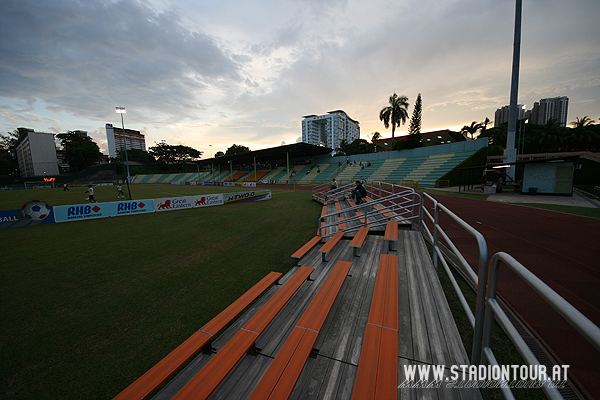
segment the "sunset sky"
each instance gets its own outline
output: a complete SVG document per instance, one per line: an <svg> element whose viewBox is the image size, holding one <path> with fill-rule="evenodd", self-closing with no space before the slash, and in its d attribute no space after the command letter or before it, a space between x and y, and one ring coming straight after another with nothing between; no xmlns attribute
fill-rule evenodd
<svg viewBox="0 0 600 400"><path fill-rule="evenodd" d="M374 130L389 136L377 116L392 93L409 96L409 116L418 92L423 98L422 130L455 129L487 117L493 121L495 109L509 103L515 8L515 0L359 0L267 0L263 1L211 0L94 1L56 0L49 1L3 0L0 4L0 132L5 133L21 126L51 133L85 129L107 155L105 124L122 125L114 106L126 106L125 127L144 132L148 148L160 140L190 146L205 152L203 159L236 143L254 150L296 142L301 135L301 116L341 109L360 122L362 138L368 139ZM584 116L600 121L600 0L524 0L519 101L529 109L543 97L569 96L568 122Z"/></svg>

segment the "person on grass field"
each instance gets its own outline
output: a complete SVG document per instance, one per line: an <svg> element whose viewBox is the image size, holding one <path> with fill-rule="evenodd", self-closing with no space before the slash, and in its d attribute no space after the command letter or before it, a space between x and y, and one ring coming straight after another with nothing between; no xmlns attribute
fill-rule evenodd
<svg viewBox="0 0 600 400"><path fill-rule="evenodd" d="M352 193L351 199L356 199L355 202L358 205L362 203L362 198L367 196L365 195L367 195L365 187L362 184L360 180L356 180L356 187Z"/></svg>
<svg viewBox="0 0 600 400"><path fill-rule="evenodd" d="M117 190L117 198L124 198L124 192L123 192L121 183L118 183Z"/></svg>
<svg viewBox="0 0 600 400"><path fill-rule="evenodd" d="M91 184L89 185L88 186L88 190L86 190L83 194L88 193L88 198L86 198L86 201L90 200L89 201L89 203L96 202L94 203L98 203L94 198L94 190Z"/></svg>

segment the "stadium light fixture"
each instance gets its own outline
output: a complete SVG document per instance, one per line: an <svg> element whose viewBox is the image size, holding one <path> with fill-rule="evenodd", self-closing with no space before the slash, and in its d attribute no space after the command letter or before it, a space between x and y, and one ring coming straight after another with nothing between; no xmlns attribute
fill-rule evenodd
<svg viewBox="0 0 600 400"><path fill-rule="evenodd" d="M127 149L126 136L125 138L124 120L123 116L126 112L126 111L125 107L121 106L116 106L118 107L115 107L117 113L121 115L122 125L122 129L123 141L125 153L126 166L127 178L127 187L129 196L129 200L132 200L129 183L130 178L129 167Z"/></svg>

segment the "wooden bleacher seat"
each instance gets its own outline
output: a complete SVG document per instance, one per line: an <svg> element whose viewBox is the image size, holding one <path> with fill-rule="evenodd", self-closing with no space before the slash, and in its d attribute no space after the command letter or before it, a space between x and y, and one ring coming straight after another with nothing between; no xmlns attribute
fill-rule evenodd
<svg viewBox="0 0 600 400"><path fill-rule="evenodd" d="M353 247L353 256L357 257L359 250L361 250L365 240L369 231L369 227L367 226L362 226L357 232L354 237L352 241L350 242L350 246Z"/></svg>
<svg viewBox="0 0 600 400"><path fill-rule="evenodd" d="M398 221L394 220L388 220L385 231L384 237L384 241L388 243L388 248L391 252L397 250L398 236Z"/></svg>
<svg viewBox="0 0 600 400"><path fill-rule="evenodd" d="M398 340L399 318L398 285L398 257L394 255L381 254L370 311L362 347L352 395L352 400L365 399L397 399L398 381Z"/></svg>
<svg viewBox="0 0 600 400"><path fill-rule="evenodd" d="M316 244L320 243L320 242L322 238L321 236L317 235L295 252L291 257L295 259L295 264L298 265L299 260L311 250Z"/></svg>
<svg viewBox="0 0 600 400"><path fill-rule="evenodd" d="M271 364L250 396L248 400L279 400L288 399L294 388L307 360L310 355L319 333L353 263L339 260L317 293Z"/></svg>
<svg viewBox="0 0 600 400"><path fill-rule="evenodd" d="M322 261L326 263L326 256L332 251L334 247L344 235L346 233L342 231L338 231L321 247L319 251L322 253Z"/></svg>
<svg viewBox="0 0 600 400"><path fill-rule="evenodd" d="M192 399L198 400L208 398L241 359L252 347L260 335L315 269L307 267L300 267L293 277L284 284L263 306L223 347L216 355L212 357L204 367L172 398L173 400Z"/></svg>
<svg viewBox="0 0 600 400"><path fill-rule="evenodd" d="M154 366L114 398L115 400L136 399L146 398L190 359L204 347L209 344L210 340L261 294L280 278L282 274L277 272L271 272L210 321Z"/></svg>

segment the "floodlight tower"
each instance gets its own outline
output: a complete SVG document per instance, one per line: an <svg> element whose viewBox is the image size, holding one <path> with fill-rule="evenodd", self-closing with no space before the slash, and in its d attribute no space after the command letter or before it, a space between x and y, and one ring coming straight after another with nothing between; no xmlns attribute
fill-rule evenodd
<svg viewBox="0 0 600 400"><path fill-rule="evenodd" d="M521 26L522 0L516 0L514 40L512 74L509 111L509 116L506 147L503 158L505 163L512 163L516 162L515 134L516 130L517 118L518 85L519 77L520 49L521 35ZM513 163L507 170L507 175L514 180L516 167Z"/></svg>
<svg viewBox="0 0 600 400"><path fill-rule="evenodd" d="M132 200L129 184L130 177L129 168L127 149L126 139L125 135L124 122L123 114L127 113L125 107L120 106L116 106L118 107L115 107L117 113L121 115L122 125L123 140L125 153L126 166L127 182L127 187L129 196L129 200Z"/></svg>

